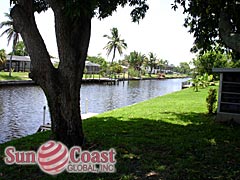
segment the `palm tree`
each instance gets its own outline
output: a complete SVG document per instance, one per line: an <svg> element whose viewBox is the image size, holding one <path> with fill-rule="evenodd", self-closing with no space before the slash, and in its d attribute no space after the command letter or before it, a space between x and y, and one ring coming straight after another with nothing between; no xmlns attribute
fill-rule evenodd
<svg viewBox="0 0 240 180"><path fill-rule="evenodd" d="M146 56L145 55L135 51L132 52L127 56L125 58L128 62L130 66L130 67L135 68L133 69L139 72L139 76L141 77L141 73L142 67L143 64L146 59Z"/></svg>
<svg viewBox="0 0 240 180"><path fill-rule="evenodd" d="M12 50L11 57L10 55L9 70L9 75L11 78L12 64L12 57L15 51L15 47L19 39L20 34L16 32L13 25L13 20L9 13L4 13L5 17L9 18L8 19L7 21L4 21L0 23L0 29L4 27L6 27L8 28L4 31L3 32L0 36L0 37L4 35L5 33L7 36L8 42L8 46L10 42L13 38Z"/></svg>
<svg viewBox="0 0 240 180"><path fill-rule="evenodd" d="M163 63L164 63L165 73L167 73L165 72L169 69L167 69L169 65L169 61L168 60L164 60Z"/></svg>
<svg viewBox="0 0 240 180"><path fill-rule="evenodd" d="M159 59L157 63L157 65L159 68L160 69L160 73L163 71L164 67L164 60L163 59Z"/></svg>
<svg viewBox="0 0 240 180"><path fill-rule="evenodd" d="M127 48L127 44L126 44L124 39L120 39L120 34L119 36L118 29L116 28L112 28L111 31L111 36L107 35L102 36L105 37L109 39L109 41L105 47L103 48L107 50L107 56L108 54L108 57L113 50L113 55L111 64L112 64L116 54L116 50L118 50L118 52L121 56L123 52L124 51L122 50Z"/></svg>
<svg viewBox="0 0 240 180"><path fill-rule="evenodd" d="M150 52L149 54L149 58L148 65L150 68L149 76L151 77L152 71L156 64L157 57L154 53Z"/></svg>

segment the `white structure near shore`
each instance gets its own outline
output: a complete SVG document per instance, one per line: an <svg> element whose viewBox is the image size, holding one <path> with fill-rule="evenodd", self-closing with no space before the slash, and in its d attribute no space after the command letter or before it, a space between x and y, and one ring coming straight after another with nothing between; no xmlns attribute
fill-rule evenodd
<svg viewBox="0 0 240 180"><path fill-rule="evenodd" d="M219 89L218 102L217 117L217 121L222 122L235 122L240 124L240 68L215 68L214 67L213 72L218 73L220 73L220 82Z"/></svg>

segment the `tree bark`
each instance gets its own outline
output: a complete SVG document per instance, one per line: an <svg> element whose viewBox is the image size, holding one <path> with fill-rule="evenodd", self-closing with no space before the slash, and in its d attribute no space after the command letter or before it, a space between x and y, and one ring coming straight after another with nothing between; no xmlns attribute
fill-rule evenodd
<svg viewBox="0 0 240 180"><path fill-rule="evenodd" d="M56 140L60 141L70 147L76 145L82 145L84 141L84 133L83 135L80 107L80 90L82 77L89 44L91 28L91 17L83 13L79 18L72 18L65 15L62 9L62 4L54 0L48 1L54 13L55 19L55 28L60 62L58 69L54 68L50 60L50 57L43 40L38 30L35 20L33 9L33 2L28 0L19 0L19 4L15 5L11 12L13 18L15 29L20 33L27 48L28 49L32 64L31 78L42 87L47 99L51 117L52 129L55 136Z"/></svg>
<svg viewBox="0 0 240 180"><path fill-rule="evenodd" d="M239 53L240 53L240 34L233 32L230 18L228 17L227 13L223 12L225 11L223 9L222 12L220 14L219 24L219 28L220 36L224 43L229 47Z"/></svg>
<svg viewBox="0 0 240 180"><path fill-rule="evenodd" d="M113 55L111 63L112 66L113 64L113 62L115 58L116 52L116 47L114 47Z"/></svg>

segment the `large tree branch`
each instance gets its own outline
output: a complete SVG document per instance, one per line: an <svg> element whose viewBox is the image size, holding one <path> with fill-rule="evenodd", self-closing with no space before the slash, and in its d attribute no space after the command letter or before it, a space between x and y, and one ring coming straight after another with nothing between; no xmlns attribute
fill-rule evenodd
<svg viewBox="0 0 240 180"><path fill-rule="evenodd" d="M220 14L219 26L220 36L225 44L232 49L240 53L240 34L235 33L232 31L232 27L230 19L227 14L223 10Z"/></svg>
<svg viewBox="0 0 240 180"><path fill-rule="evenodd" d="M13 19L16 31L20 33L27 48L31 59L32 65L32 70L33 78L37 83L41 84L43 88L46 87L46 83L51 83L52 77L54 77L55 70L50 60L50 57L45 45L45 44L38 30L35 20L32 1L26 0L19 0L19 4L15 5L11 11L11 15Z"/></svg>

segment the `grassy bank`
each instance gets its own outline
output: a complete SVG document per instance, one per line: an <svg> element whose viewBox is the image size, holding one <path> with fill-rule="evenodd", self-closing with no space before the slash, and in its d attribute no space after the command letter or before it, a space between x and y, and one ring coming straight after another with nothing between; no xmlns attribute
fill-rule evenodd
<svg viewBox="0 0 240 180"><path fill-rule="evenodd" d="M12 72L12 76L10 78L9 76L9 72L0 72L0 81L4 81L19 80L30 80L30 78L28 76L28 72Z"/></svg>
<svg viewBox="0 0 240 180"><path fill-rule="evenodd" d="M214 123L214 116L210 116L206 115L207 109L206 110L205 100L208 90L206 89L195 92L191 89L187 89L182 91L160 97L131 106L122 108L99 115L83 122L85 134L87 138L85 148L101 150L115 148L117 152L117 173L111 174L69 174L65 173L52 177L41 172L37 166L6 166L3 161L0 161L0 179L99 179L119 179L123 180L134 179L190 179L237 179L240 175L240 141L239 136L240 132L240 128L232 125L225 125ZM51 132L40 133L0 145L0 155L3 160L5 147L10 145L15 146L17 150L37 150L39 146L51 137Z"/></svg>

